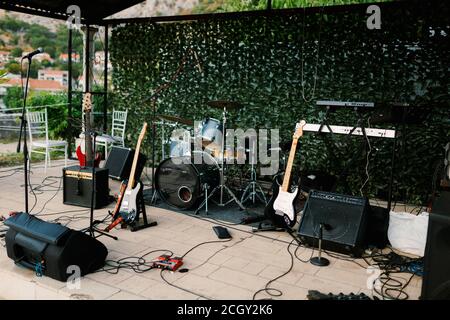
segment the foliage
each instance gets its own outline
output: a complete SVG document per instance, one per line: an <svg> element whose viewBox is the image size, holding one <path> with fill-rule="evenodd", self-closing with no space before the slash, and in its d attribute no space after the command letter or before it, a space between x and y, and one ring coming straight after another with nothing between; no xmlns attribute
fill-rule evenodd
<svg viewBox="0 0 450 320"><path fill-rule="evenodd" d="M434 160L443 158L442 148L448 140L449 128L444 121L448 116L448 88L449 44L448 7L441 4L416 1L414 6L409 3L390 3L382 6L382 30L367 30L365 5L351 11L324 14L316 13L250 17L166 24L130 24L119 26L113 30L111 57L113 65L114 108L129 108L130 115L127 130L131 134L130 145L134 144L143 120L151 120L151 108L148 99L156 88L171 78L188 48L194 47L203 63L204 75L196 71L194 58L190 56L184 70L170 88L160 93L157 106L159 114L170 114L198 120L207 117L221 118L221 112L205 106L208 100L224 99L242 102L243 108L231 115L230 122L241 128L279 128L283 142L290 139L296 121L303 119L311 123L318 123L325 113L315 105L315 100L374 101L380 111L391 102L404 102L432 107L425 122L406 126L407 135L398 141L394 184L397 198L415 202L424 202L429 194ZM357 158L350 169L349 181L352 194L358 194L365 177L365 153L357 153L362 140L335 136L322 139L316 135L308 134L302 140L301 157L297 157L303 169L319 169L338 174L353 155ZM369 166L370 180L363 192L372 195L384 193L389 180L388 171L391 165L392 142L387 139L371 139L372 151ZM344 125L354 125L356 119L353 111L343 109L331 115L329 122ZM327 153L325 139L330 139L331 152ZM380 127L393 128L395 124L381 123ZM144 144L146 151L150 151L149 144ZM392 106L388 111L396 113Z"/></svg>
<svg viewBox="0 0 450 320"><path fill-rule="evenodd" d="M11 50L11 55L14 57L21 57L22 55L23 50L19 47L16 47Z"/></svg>
<svg viewBox="0 0 450 320"><path fill-rule="evenodd" d="M67 130L68 126L68 109L66 104L67 102L67 95L64 93L58 94L54 94L46 92L42 92L30 91L27 100L27 107L47 106L48 112L49 135L51 139L62 138L67 138L68 134ZM21 88L17 86L13 87L7 89L7 93L3 100L8 109L22 108L23 102L23 97ZM75 114L80 116L80 112Z"/></svg>
<svg viewBox="0 0 450 320"><path fill-rule="evenodd" d="M215 1L207 0L200 0L198 5L193 10L194 13L228 12L235 12L255 10L263 10L267 8L268 4L268 0L213 0ZM273 0L271 5L273 9L301 8L305 7L318 6L353 4L362 3L373 3L373 0ZM394 0L379 0L378 2L383 2L392 1Z"/></svg>
<svg viewBox="0 0 450 320"><path fill-rule="evenodd" d="M21 70L20 64L18 62L14 61L9 61L9 62L5 64L5 68L7 69L9 73L14 74L20 74Z"/></svg>

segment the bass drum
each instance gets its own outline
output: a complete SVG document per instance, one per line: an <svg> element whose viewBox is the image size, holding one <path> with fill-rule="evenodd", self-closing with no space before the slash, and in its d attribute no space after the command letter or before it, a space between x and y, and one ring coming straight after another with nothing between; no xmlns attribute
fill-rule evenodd
<svg viewBox="0 0 450 320"><path fill-rule="evenodd" d="M192 208L204 199L204 193L203 186L207 182L210 193L214 187L218 186L220 181L219 168L216 160L207 153L200 151L194 151L192 156L177 157L167 159L160 163L155 174L155 186L161 199L169 205L178 209L188 210ZM201 163L197 164L198 160L201 159Z"/></svg>

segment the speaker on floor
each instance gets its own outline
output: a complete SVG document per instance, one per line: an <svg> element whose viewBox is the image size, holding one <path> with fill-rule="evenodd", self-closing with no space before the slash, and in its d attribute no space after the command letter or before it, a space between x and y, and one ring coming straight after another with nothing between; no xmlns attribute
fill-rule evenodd
<svg viewBox="0 0 450 320"><path fill-rule="evenodd" d="M432 212L429 216L427 239L424 258L424 272L422 286L421 299L430 300L450 300L450 212L449 204L450 200L449 193L444 193L434 202Z"/></svg>
<svg viewBox="0 0 450 320"><path fill-rule="evenodd" d="M318 238L321 223L324 226L323 231L323 238L322 245L323 249L351 255L356 257L361 256L365 249L366 245L366 234L369 211L369 204L367 198L344 195L335 193L312 190L306 203L300 223L298 234L304 243L314 247L318 246Z"/></svg>
<svg viewBox="0 0 450 320"><path fill-rule="evenodd" d="M129 178L134 157L135 151L134 149L113 146L109 154L105 164L105 168L109 170L109 177L113 179L122 181ZM145 165L147 159L144 154L140 153L136 169L135 179L139 179L141 175Z"/></svg>
<svg viewBox="0 0 450 320"><path fill-rule="evenodd" d="M81 277L96 270L104 266L105 260L108 252L105 246L99 241L79 231L73 230L59 224L46 222L26 213L17 213L5 221L5 225L9 227L5 237L7 254L15 263L30 269L40 272L44 275L60 281L65 281L78 270Z"/></svg>

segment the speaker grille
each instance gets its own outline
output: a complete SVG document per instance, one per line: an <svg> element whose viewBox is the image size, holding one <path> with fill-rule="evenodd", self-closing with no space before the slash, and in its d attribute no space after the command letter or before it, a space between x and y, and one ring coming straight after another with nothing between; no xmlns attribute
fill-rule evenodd
<svg viewBox="0 0 450 320"><path fill-rule="evenodd" d="M360 255L364 248L364 241L363 237L366 231L368 202L366 198L356 197L333 193L317 191L312 191L305 207L299 229L299 236L307 243L313 246L317 246L320 226L321 223L325 226L323 232L323 247L330 250L355 255Z"/></svg>

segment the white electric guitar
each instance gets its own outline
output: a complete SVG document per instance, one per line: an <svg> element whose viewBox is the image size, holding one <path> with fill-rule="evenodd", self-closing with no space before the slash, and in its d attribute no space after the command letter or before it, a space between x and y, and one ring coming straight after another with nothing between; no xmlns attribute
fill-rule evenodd
<svg viewBox="0 0 450 320"><path fill-rule="evenodd" d="M139 157L141 144L145 136L147 128L147 123L144 123L143 127L139 136L134 156L132 167L126 189L121 196L121 202L119 211L119 215L122 217L125 222L129 223L134 222L138 213L137 197L143 186L140 181L135 182L135 174Z"/></svg>
<svg viewBox="0 0 450 320"><path fill-rule="evenodd" d="M303 128L307 123L303 120L299 123L297 123L295 132L293 136L293 139L289 156L286 168L284 175L283 182L281 186L279 186L278 194L275 194L275 200L273 203L273 210L275 214L283 217L287 225L291 227L296 223L296 214L294 206L294 201L297 196L299 189L295 189L293 193L289 192L290 186L290 181L292 169L296 151L297 145L299 138L303 136Z"/></svg>

